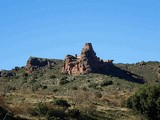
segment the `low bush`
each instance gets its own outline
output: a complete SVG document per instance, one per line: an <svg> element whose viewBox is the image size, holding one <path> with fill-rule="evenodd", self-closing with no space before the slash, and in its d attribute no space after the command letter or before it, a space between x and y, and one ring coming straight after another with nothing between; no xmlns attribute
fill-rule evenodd
<svg viewBox="0 0 160 120"><path fill-rule="evenodd" d="M16 90L16 87L8 84L5 86L6 91L10 92Z"/></svg>
<svg viewBox="0 0 160 120"><path fill-rule="evenodd" d="M80 111L79 110L75 108L76 109L69 109L68 112L68 116L75 118L78 118L76 117L80 116Z"/></svg>
<svg viewBox="0 0 160 120"><path fill-rule="evenodd" d="M60 91L56 88L55 88L51 91L56 92Z"/></svg>
<svg viewBox="0 0 160 120"><path fill-rule="evenodd" d="M88 85L89 88L93 88L96 89L97 85L98 84L93 82Z"/></svg>
<svg viewBox="0 0 160 120"><path fill-rule="evenodd" d="M44 103L40 102L38 103L37 103L33 111L33 115L36 115L43 116L47 115L48 111L48 108Z"/></svg>
<svg viewBox="0 0 160 120"><path fill-rule="evenodd" d="M62 76L60 80L67 80L67 76Z"/></svg>
<svg viewBox="0 0 160 120"><path fill-rule="evenodd" d="M56 105L62 107L67 108L71 106L67 101L68 100L60 99L56 99L52 102Z"/></svg>
<svg viewBox="0 0 160 120"><path fill-rule="evenodd" d="M111 80L107 81L109 80L105 80L101 83L101 87L112 85L113 83Z"/></svg>
<svg viewBox="0 0 160 120"><path fill-rule="evenodd" d="M56 108L49 110L47 117L47 120L64 120L65 116L66 116L65 111L64 109Z"/></svg>
<svg viewBox="0 0 160 120"><path fill-rule="evenodd" d="M72 90L77 90L79 89L75 86L71 87Z"/></svg>
<svg viewBox="0 0 160 120"><path fill-rule="evenodd" d="M87 91L87 88L83 86L81 89L84 91Z"/></svg>
<svg viewBox="0 0 160 120"><path fill-rule="evenodd" d="M102 98L102 93L100 92L95 92L94 95L95 98Z"/></svg>
<svg viewBox="0 0 160 120"><path fill-rule="evenodd" d="M42 87L42 85L41 84L37 82L38 83L33 83L31 87L33 91L37 91L38 89Z"/></svg>
<svg viewBox="0 0 160 120"><path fill-rule="evenodd" d="M54 75L50 75L50 77L48 78L53 79L57 77Z"/></svg>
<svg viewBox="0 0 160 120"><path fill-rule="evenodd" d="M44 90L48 88L47 85L43 85L42 88Z"/></svg>
<svg viewBox="0 0 160 120"><path fill-rule="evenodd" d="M59 85L63 85L69 83L69 81L65 79L61 79L59 82Z"/></svg>
<svg viewBox="0 0 160 120"><path fill-rule="evenodd" d="M29 76L28 73L23 73L22 76L24 77L28 77Z"/></svg>

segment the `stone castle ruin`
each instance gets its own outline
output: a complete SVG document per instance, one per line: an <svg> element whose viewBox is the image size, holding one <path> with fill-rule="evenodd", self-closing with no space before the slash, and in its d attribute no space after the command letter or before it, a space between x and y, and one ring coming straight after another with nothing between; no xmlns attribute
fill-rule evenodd
<svg viewBox="0 0 160 120"><path fill-rule="evenodd" d="M108 60L104 61L102 60L98 57L97 57L95 52L94 51L91 43L86 43L81 52L80 56L77 56L77 54L73 55L75 56L70 55L66 55L64 62L63 68L62 69L62 73L70 74L75 75L83 74L94 73L105 73L105 70L111 68L109 67L113 66L113 60Z"/></svg>

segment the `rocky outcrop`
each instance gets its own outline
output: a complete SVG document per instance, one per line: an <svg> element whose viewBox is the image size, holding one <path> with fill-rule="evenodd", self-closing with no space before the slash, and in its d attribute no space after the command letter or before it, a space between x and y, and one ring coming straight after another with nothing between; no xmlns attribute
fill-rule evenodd
<svg viewBox="0 0 160 120"><path fill-rule="evenodd" d="M76 75L79 74L96 73L104 73L106 69L114 65L112 63L113 60L109 60L105 61L102 60L98 57L97 57L95 52L94 51L91 43L86 43L81 52L80 56L74 55L76 56L68 55L66 56L64 61L64 65L62 69L62 72L68 74L72 74Z"/></svg>
<svg viewBox="0 0 160 120"><path fill-rule="evenodd" d="M34 72L32 71L39 70L45 68L50 68L54 67L55 64L55 60L51 59L42 58L34 57L30 57L27 62L25 69L29 72Z"/></svg>
<svg viewBox="0 0 160 120"><path fill-rule="evenodd" d="M0 73L0 77L7 77L16 76L16 74L10 71L5 70L1 70Z"/></svg>

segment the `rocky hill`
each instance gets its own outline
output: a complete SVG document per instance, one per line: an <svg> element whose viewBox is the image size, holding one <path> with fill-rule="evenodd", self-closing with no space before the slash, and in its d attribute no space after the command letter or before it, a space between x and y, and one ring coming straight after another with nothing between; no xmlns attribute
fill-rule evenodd
<svg viewBox="0 0 160 120"><path fill-rule="evenodd" d="M10 113L16 119L20 120L21 118L25 119L34 120L40 119L49 120L53 119L72 120L107 120L105 119L114 120L145 120L146 118L135 112L126 108L125 103L129 96L133 95L137 91L146 84L160 84L160 62L151 62L153 61L145 62L143 61L138 63L132 64L114 64L112 60L102 60L97 57L91 43L86 43L83 48L80 55L67 55L64 60L51 59L34 57L30 57L26 63L25 67L16 67L13 69L8 71L4 70L0 70L0 108L6 108L4 113L4 109L0 110L0 119L3 119L6 114ZM8 113L6 111L13 111Z"/></svg>

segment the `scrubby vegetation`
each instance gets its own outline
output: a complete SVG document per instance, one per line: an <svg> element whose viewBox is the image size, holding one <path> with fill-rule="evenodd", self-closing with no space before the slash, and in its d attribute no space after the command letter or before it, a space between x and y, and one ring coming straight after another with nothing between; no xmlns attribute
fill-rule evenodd
<svg viewBox="0 0 160 120"><path fill-rule="evenodd" d="M146 85L142 87L144 88L142 88L132 96L129 98L128 99L126 105L127 103L127 107L137 111L146 116L147 116L148 119L152 120L156 120L160 119L160 84L156 85Z"/></svg>
<svg viewBox="0 0 160 120"><path fill-rule="evenodd" d="M54 68L50 68L41 70L34 71L33 73L26 73L26 71L23 67L17 70L12 70L12 72L16 74L16 76L4 77L0 77L0 106L11 112L12 117L20 119L28 119L35 120L39 119L48 120L60 119L69 120L73 119L78 120L140 120L144 120L148 118L151 118L149 113L154 111L155 119L159 119L159 93L153 93L159 91L158 85L160 81L158 75L158 71L160 64L159 62L148 62L133 64L116 64L116 67L124 71L122 76L119 75L122 73L113 74L121 70L116 71L112 70L112 73L107 75L101 74L97 74L93 73L86 75L73 76L64 74L61 74L61 68L64 61L59 61ZM128 74L135 78L136 81L136 77L141 78L145 81L145 84L151 84L151 87L135 81L130 81L130 78L127 78L124 73ZM136 108L135 107L134 103L139 107L139 104L142 104L140 108ZM127 102L127 107L132 108L130 109L126 108L126 100ZM151 97L157 97L152 100ZM148 109L153 111L148 112ZM139 92L139 90L142 86L142 88ZM141 98L139 101L139 96ZM153 108L158 107L155 109Z"/></svg>

